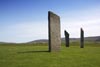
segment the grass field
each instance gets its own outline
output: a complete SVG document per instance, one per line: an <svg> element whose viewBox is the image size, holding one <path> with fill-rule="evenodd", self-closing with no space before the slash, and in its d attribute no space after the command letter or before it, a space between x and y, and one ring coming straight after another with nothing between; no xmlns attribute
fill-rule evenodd
<svg viewBox="0 0 100 67"><path fill-rule="evenodd" d="M23 45L25 44L21 45L19 44L13 45L1 44L0 47L0 67L100 67L100 43L85 43L85 48L81 48L79 47L79 43L73 43L69 44L72 45L68 48L66 48L62 43L61 50L60 52L48 52L48 46L46 44L41 46L38 43L38 46L34 45L36 46L32 45Z"/></svg>

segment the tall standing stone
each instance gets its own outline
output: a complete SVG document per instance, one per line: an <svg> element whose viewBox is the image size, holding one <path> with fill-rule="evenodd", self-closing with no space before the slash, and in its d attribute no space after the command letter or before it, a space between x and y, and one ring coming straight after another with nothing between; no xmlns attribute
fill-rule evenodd
<svg viewBox="0 0 100 67"><path fill-rule="evenodd" d="M81 31L80 34L81 32L80 37L80 48L84 48L84 32L82 28L81 27Z"/></svg>
<svg viewBox="0 0 100 67"><path fill-rule="evenodd" d="M60 17L52 12L50 10L48 13L48 22L49 36L49 50L50 52L55 51L59 51L60 49L61 44L61 40L60 27Z"/></svg>
<svg viewBox="0 0 100 67"><path fill-rule="evenodd" d="M64 31L65 37L65 41L66 47L69 47L69 34L66 30Z"/></svg>

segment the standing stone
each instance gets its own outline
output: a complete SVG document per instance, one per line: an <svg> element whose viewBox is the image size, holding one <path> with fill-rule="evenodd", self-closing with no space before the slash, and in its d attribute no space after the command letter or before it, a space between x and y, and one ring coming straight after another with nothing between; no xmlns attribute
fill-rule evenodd
<svg viewBox="0 0 100 67"><path fill-rule="evenodd" d="M66 47L69 47L69 34L66 30L64 31L65 37L65 41Z"/></svg>
<svg viewBox="0 0 100 67"><path fill-rule="evenodd" d="M48 14L48 22L49 36L49 50L50 52L55 51L60 51L61 41L60 27L60 17L53 13L54 12L49 11Z"/></svg>
<svg viewBox="0 0 100 67"><path fill-rule="evenodd" d="M80 48L84 48L84 32L82 28L81 29L80 40Z"/></svg>

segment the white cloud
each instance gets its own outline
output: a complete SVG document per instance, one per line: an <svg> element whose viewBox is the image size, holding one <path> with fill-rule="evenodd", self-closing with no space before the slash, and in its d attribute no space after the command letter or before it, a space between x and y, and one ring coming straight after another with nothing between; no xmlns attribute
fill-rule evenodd
<svg viewBox="0 0 100 67"><path fill-rule="evenodd" d="M74 11L74 13L72 12L71 14L71 12L67 15L65 16L64 14L64 18L62 18L61 22L62 20L62 26L61 24L62 30L62 36L64 37L63 31L66 29L70 34L71 37L79 37L80 35L80 28L82 27L83 28L85 32L85 36L87 37L88 36L99 36L100 34L100 30L99 32L100 28L100 9L95 9L97 8L88 10L80 11L77 12L76 10L76 14Z"/></svg>
<svg viewBox="0 0 100 67"><path fill-rule="evenodd" d="M47 25L45 22L41 23L36 22L38 23L34 22L36 23L31 22L29 23L30 22L26 22L24 23L20 23L15 25L11 25L7 27L4 29L3 29L2 33L0 33L2 36L2 41L11 42L25 42L37 39L47 38L46 39L48 38L47 33L48 35L48 31L47 28L48 30Z"/></svg>
<svg viewBox="0 0 100 67"><path fill-rule="evenodd" d="M97 36L98 35L99 36L100 35L99 29L100 30L100 21L99 22L92 22L90 21L90 22L88 21L88 22L77 22L77 23L63 23L63 25L62 25L62 35L64 37L64 34L63 34L64 30L67 30L70 34L71 37L79 37L80 36L80 28L82 27L84 29L85 35L87 37L87 36ZM91 23L90 22L91 22Z"/></svg>

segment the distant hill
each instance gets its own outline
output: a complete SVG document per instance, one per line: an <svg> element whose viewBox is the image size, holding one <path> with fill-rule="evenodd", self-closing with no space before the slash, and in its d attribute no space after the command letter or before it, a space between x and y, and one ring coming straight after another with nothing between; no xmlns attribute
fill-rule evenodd
<svg viewBox="0 0 100 67"><path fill-rule="evenodd" d="M85 37L85 41L90 42L100 42L100 36L93 36L89 37ZM38 43L48 43L48 40L46 39L38 39L40 40L36 40L28 42L25 44L29 43L27 44ZM80 38L70 38L70 42L79 42L80 40ZM18 44L16 43L12 43L4 42L0 42L0 44ZM61 41L64 42L65 42L65 38L61 38Z"/></svg>
<svg viewBox="0 0 100 67"><path fill-rule="evenodd" d="M100 42L100 36L94 36L90 37L85 37L84 41L85 40L86 41L99 42ZM36 40L28 42L26 43L47 43L49 41L46 39L38 39L40 40ZM80 38L70 38L70 42L75 42L80 41ZM64 42L65 42L65 38L61 38L61 41Z"/></svg>
<svg viewBox="0 0 100 67"><path fill-rule="evenodd" d="M0 42L0 44L7 43L5 42Z"/></svg>
<svg viewBox="0 0 100 67"><path fill-rule="evenodd" d="M88 41L96 41L100 42L100 36L95 36L93 37L86 37L85 40Z"/></svg>
<svg viewBox="0 0 100 67"><path fill-rule="evenodd" d="M38 39L40 40L36 40L28 42L26 42L31 44L32 43L47 43L49 41L46 39Z"/></svg>
<svg viewBox="0 0 100 67"><path fill-rule="evenodd" d="M16 44L18 43L6 42L0 42L0 44Z"/></svg>

